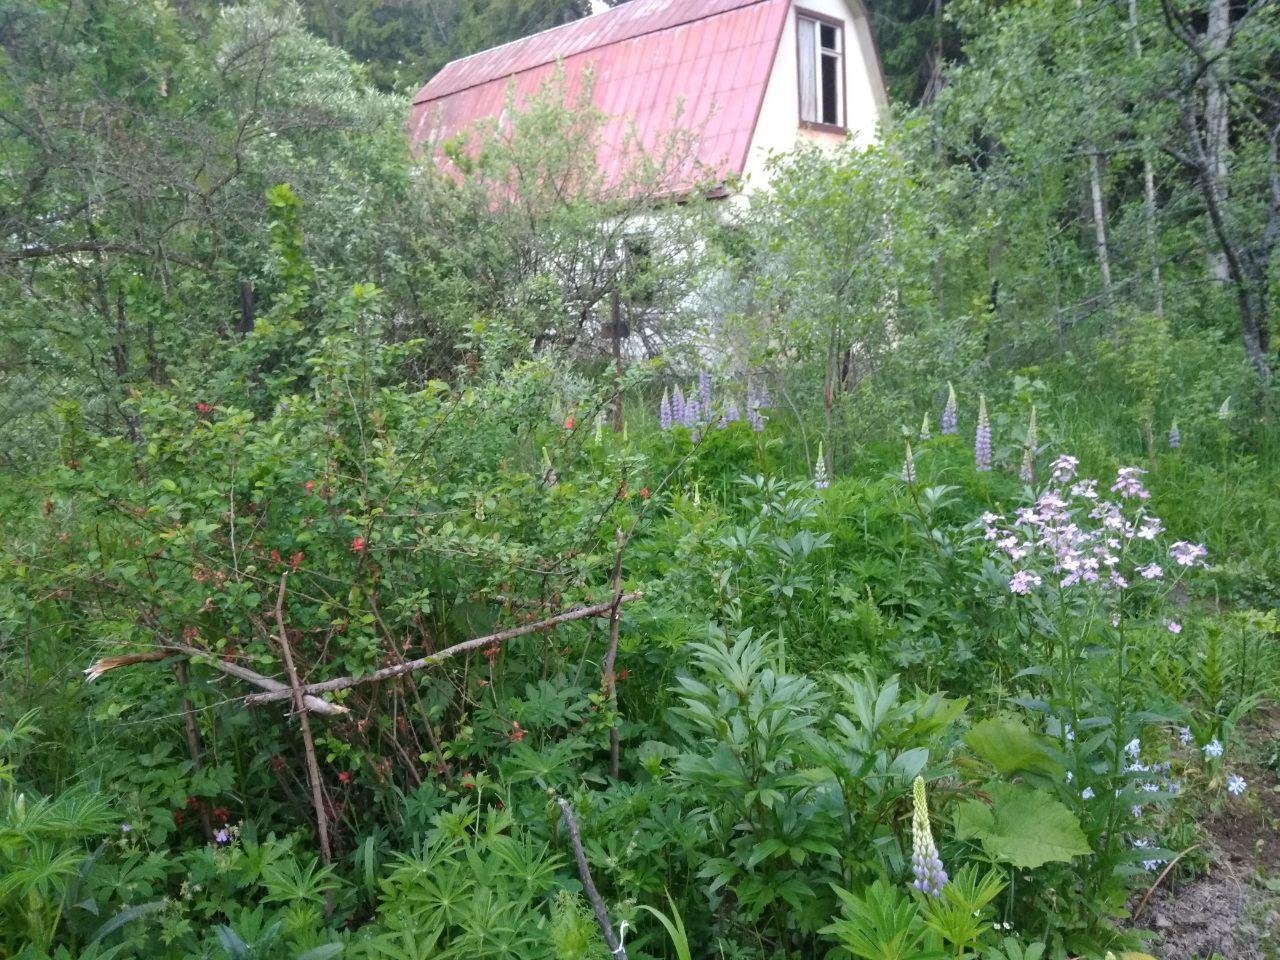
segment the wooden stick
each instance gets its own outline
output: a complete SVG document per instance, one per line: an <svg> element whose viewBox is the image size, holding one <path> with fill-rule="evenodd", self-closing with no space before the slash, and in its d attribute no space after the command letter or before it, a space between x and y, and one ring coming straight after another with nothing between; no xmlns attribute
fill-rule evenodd
<svg viewBox="0 0 1280 960"><path fill-rule="evenodd" d="M1132 918L1135 922L1141 916L1153 894L1182 858L1203 845L1198 843L1185 849L1170 861L1144 896L1138 906L1133 913Z"/></svg>
<svg viewBox="0 0 1280 960"><path fill-rule="evenodd" d="M193 772L199 774L203 765L203 752L201 736L192 706L187 694L188 679L185 660L178 660L174 665L174 672L180 691L180 705L183 715L185 732L193 766ZM202 827L207 843L213 843L214 835L211 817L207 804L202 802L199 807Z"/></svg>
<svg viewBox="0 0 1280 960"><path fill-rule="evenodd" d="M290 691L300 723L308 776L310 783L322 863L327 867L331 862L332 858L318 762L311 730L298 675L292 655L283 614L283 608L288 574L287 570L281 577L275 610L278 639L290 684Z"/></svg>
<svg viewBox="0 0 1280 960"><path fill-rule="evenodd" d="M292 699L292 689L285 684L235 663L222 660L216 653L173 641L164 641L160 645L164 651L182 654L188 657L202 659L221 672L245 681L264 690L283 694L275 699ZM338 716L350 713L346 707L304 694L303 703L308 711L329 716Z"/></svg>
<svg viewBox="0 0 1280 960"><path fill-rule="evenodd" d="M582 844L579 828L569 803L565 798L559 798L558 803L573 851L580 879L594 912L603 937L610 950L611 955L619 960L628 960L623 944L616 935L603 902L593 881Z"/></svg>
<svg viewBox="0 0 1280 960"><path fill-rule="evenodd" d="M620 609L622 598L622 559L625 542L623 533L620 527L615 531L616 551L613 572L614 599L610 613L610 634L609 643L602 664L602 670L606 694L610 708L614 716L609 733L610 747L610 773L615 780L619 779L620 761L619 736L617 717L617 697L615 667L618 649L620 628Z"/></svg>
<svg viewBox="0 0 1280 960"><path fill-rule="evenodd" d="M641 592L633 592L603 602L566 611L546 619L464 641L427 656L386 667L360 677L346 676L304 685L300 689L304 696L330 693L367 683L383 681L418 671L461 653L549 629L565 623L609 613L615 605L641 598ZM293 691L281 685L282 689L265 688L270 692L251 695L245 698L246 705L255 705L290 699ZM335 704L325 704L332 708Z"/></svg>

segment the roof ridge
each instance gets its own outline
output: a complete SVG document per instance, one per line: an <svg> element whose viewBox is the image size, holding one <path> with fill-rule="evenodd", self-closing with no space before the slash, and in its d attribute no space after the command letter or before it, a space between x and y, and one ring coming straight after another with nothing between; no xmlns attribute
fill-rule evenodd
<svg viewBox="0 0 1280 960"><path fill-rule="evenodd" d="M478 79L427 97L422 96L423 92L450 67L478 57L486 56L509 47L524 44L544 35L580 26L592 20L600 21L614 14L631 12L646 0L633 0L594 14L552 27L448 62L420 88L411 103L412 107L450 96L499 79L495 76ZM704 11L686 18L646 28L634 33L612 39L568 53L545 58L512 70L510 75L527 72L557 61L564 57L577 55L715 17L754 5L775 2L767 0L730 0L731 5L712 11ZM685 0L650 0L659 11L663 6L680 6Z"/></svg>

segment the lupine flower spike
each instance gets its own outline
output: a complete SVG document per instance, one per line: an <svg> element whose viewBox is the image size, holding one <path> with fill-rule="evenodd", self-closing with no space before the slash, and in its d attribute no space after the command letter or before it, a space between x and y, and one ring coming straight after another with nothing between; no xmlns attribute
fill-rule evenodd
<svg viewBox="0 0 1280 960"><path fill-rule="evenodd" d="M558 484L558 477L551 460L547 448L544 446L542 450L543 457L542 461L543 479L546 484L553 487Z"/></svg>
<svg viewBox="0 0 1280 960"><path fill-rule="evenodd" d="M1020 472L1020 478L1022 482L1033 485L1035 481L1035 450L1037 442L1037 432L1035 408L1032 404Z"/></svg>
<svg viewBox="0 0 1280 960"><path fill-rule="evenodd" d="M1168 445L1170 449L1178 449L1180 446L1180 433L1176 418L1172 423L1168 435Z"/></svg>
<svg viewBox="0 0 1280 960"><path fill-rule="evenodd" d="M814 487L817 489L825 489L829 486L829 482L825 463L824 450L821 440L814 469Z"/></svg>
<svg viewBox="0 0 1280 960"><path fill-rule="evenodd" d="M671 409L673 424L683 424L685 416L685 397L679 385L676 385L673 391Z"/></svg>
<svg viewBox="0 0 1280 960"><path fill-rule="evenodd" d="M958 431L958 417L956 393L952 384L948 381L948 398L941 417L941 434L946 435L955 435Z"/></svg>
<svg viewBox="0 0 1280 960"><path fill-rule="evenodd" d="M912 865L914 876L913 887L928 896L937 896L949 880L939 856L931 831L924 780L918 775L913 784L913 795L914 805L912 823Z"/></svg>
<svg viewBox="0 0 1280 960"><path fill-rule="evenodd" d="M691 430L695 428L698 424L700 411L698 398L691 393L686 399L683 408L682 425Z"/></svg>
<svg viewBox="0 0 1280 960"><path fill-rule="evenodd" d="M660 403L659 411L660 421L660 428L664 431L670 430L673 425L673 418L671 401L668 390L665 387Z"/></svg>
<svg viewBox="0 0 1280 960"><path fill-rule="evenodd" d="M601 444L603 440L604 416L604 412L602 408L597 413L594 420L594 442L597 446ZM668 404L668 421L669 419L669 402ZM664 390L664 400L667 398ZM662 429L667 429L667 426Z"/></svg>
<svg viewBox="0 0 1280 960"><path fill-rule="evenodd" d="M704 415L709 415L712 407L712 383L710 373L702 369L699 373L699 395L700 405Z"/></svg>
<svg viewBox="0 0 1280 960"><path fill-rule="evenodd" d="M906 443L904 461L900 477L903 482L910 486L914 484L916 479L915 475L913 455L909 440Z"/></svg>
<svg viewBox="0 0 1280 960"><path fill-rule="evenodd" d="M978 419L975 438L975 465L977 470L981 472L990 471L992 458L991 431L985 400L985 395L980 395L980 401Z"/></svg>
<svg viewBox="0 0 1280 960"><path fill-rule="evenodd" d="M1220 407L1218 413L1219 420L1226 421L1230 418L1230 412L1231 396L1228 395Z"/></svg>
<svg viewBox="0 0 1280 960"><path fill-rule="evenodd" d="M931 432L929 416L926 414L922 421L919 434L919 439L923 442L931 439Z"/></svg>

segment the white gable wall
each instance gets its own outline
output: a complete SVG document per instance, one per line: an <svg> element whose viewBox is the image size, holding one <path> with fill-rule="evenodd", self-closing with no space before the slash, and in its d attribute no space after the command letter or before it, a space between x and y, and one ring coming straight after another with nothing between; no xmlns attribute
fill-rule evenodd
<svg viewBox="0 0 1280 960"><path fill-rule="evenodd" d="M860 0L802 0L791 3L744 168L747 190L768 189L768 177L765 162L770 153L787 151L803 140L834 146L844 141L846 134L802 127L799 118L799 74L796 29L796 8L842 21L843 27L844 53L845 124L854 142L862 146L875 141L878 124L887 101L881 69L873 42L867 13Z"/></svg>

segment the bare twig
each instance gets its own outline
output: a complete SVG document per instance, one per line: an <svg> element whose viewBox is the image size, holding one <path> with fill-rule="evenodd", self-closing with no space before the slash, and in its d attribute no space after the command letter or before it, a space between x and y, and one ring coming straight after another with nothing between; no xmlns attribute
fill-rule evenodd
<svg viewBox="0 0 1280 960"><path fill-rule="evenodd" d="M1132 918L1135 922L1142 914L1155 891L1182 858L1202 845L1197 843L1185 849L1170 861L1144 896L1133 913Z"/></svg>
<svg viewBox="0 0 1280 960"><path fill-rule="evenodd" d="M616 551L612 578L614 590L614 597L610 613L610 630L609 643L601 665L606 694L613 717L609 735L610 745L610 773L615 780L619 778L620 761L619 734L617 718L616 662L620 630L620 610L622 599L622 561L625 542L623 531L620 527L615 531Z"/></svg>
<svg viewBox="0 0 1280 960"><path fill-rule="evenodd" d="M304 695L324 694L346 689L362 684L383 681L421 670L461 653L549 629L565 623L609 613L617 603L625 603L639 598L643 595L637 591L599 603L563 612L547 619L464 641L427 656L386 667L360 677L346 676L304 685L300 689ZM244 698L247 706L290 699L293 691L282 685L282 689L274 689L262 694L254 694ZM326 704L330 709L337 705Z"/></svg>
<svg viewBox="0 0 1280 960"><path fill-rule="evenodd" d="M573 851L581 883L594 912L603 937L610 951L611 955L619 960L628 960L624 946L615 933L604 904L594 883L582 844L580 830L569 803L565 798L559 798L558 803Z"/></svg>
<svg viewBox="0 0 1280 960"><path fill-rule="evenodd" d="M174 674L180 690L180 703L188 746L193 766L193 771L197 774L201 771L203 763L203 753L201 737L192 706L186 692L188 679L185 661L179 660L174 665ZM202 827L207 842L212 844L214 837L211 816L206 804L202 803L199 807Z"/></svg>
<svg viewBox="0 0 1280 960"><path fill-rule="evenodd" d="M303 742L308 777L310 784L322 862L326 866L331 863L332 857L328 832L327 815L324 806L319 768L307 710L301 690L301 686L289 643L283 613L283 607L288 575L287 571L282 574L275 609L275 616L278 632L278 641L290 683L290 692L293 698L294 709L298 714ZM328 901L325 912L329 912Z"/></svg>

